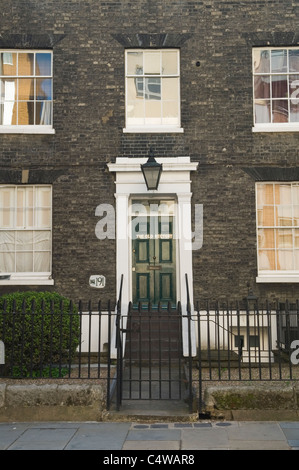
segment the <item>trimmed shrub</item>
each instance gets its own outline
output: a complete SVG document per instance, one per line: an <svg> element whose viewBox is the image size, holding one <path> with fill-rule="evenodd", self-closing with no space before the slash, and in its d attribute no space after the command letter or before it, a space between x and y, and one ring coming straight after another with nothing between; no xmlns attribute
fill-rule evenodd
<svg viewBox="0 0 299 470"><path fill-rule="evenodd" d="M77 308L66 298L56 293L44 292L18 292L10 294L0 296L0 338L5 344L5 374L15 377L41 377L58 375L57 370L61 371L65 364L70 364L79 344L80 328L80 321Z"/></svg>

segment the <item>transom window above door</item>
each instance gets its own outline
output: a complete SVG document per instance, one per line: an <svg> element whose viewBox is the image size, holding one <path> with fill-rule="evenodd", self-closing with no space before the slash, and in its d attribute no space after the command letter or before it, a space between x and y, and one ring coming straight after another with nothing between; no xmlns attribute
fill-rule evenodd
<svg viewBox="0 0 299 470"><path fill-rule="evenodd" d="M152 50L137 50L126 50L126 127L123 132L182 132L180 125L180 57L179 50L172 49Z"/></svg>
<svg viewBox="0 0 299 470"><path fill-rule="evenodd" d="M0 132L5 133L17 132L44 133L53 133L53 119L52 115L53 93L53 76L52 55L52 51L32 51L0 50Z"/></svg>
<svg viewBox="0 0 299 470"><path fill-rule="evenodd" d="M254 131L299 131L299 48L292 47L288 48L257 48L253 49L253 82L254 104Z"/></svg>

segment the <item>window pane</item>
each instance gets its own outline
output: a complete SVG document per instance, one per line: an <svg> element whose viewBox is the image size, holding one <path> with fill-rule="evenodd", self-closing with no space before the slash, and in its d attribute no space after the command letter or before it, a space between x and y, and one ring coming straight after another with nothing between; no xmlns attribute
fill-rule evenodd
<svg viewBox="0 0 299 470"><path fill-rule="evenodd" d="M146 101L145 104L145 122L149 123L150 124L159 124L161 121L161 105L160 101Z"/></svg>
<svg viewBox="0 0 299 470"><path fill-rule="evenodd" d="M299 122L299 98L298 100L292 99L290 102L290 122Z"/></svg>
<svg viewBox="0 0 299 470"><path fill-rule="evenodd" d="M39 250L39 251L43 250L48 251L50 250L50 231L35 231L33 235L34 237L34 246L35 250Z"/></svg>
<svg viewBox="0 0 299 470"><path fill-rule="evenodd" d="M258 123L270 123L271 121L271 108L270 101L263 100L259 100L261 101L255 102L255 122Z"/></svg>
<svg viewBox="0 0 299 470"><path fill-rule="evenodd" d="M0 251L0 264L2 272L7 273L11 273L15 272L15 253L1 253Z"/></svg>
<svg viewBox="0 0 299 470"><path fill-rule="evenodd" d="M172 101L166 101L168 102L163 102L163 118L175 118L175 122L177 123L178 113L178 102Z"/></svg>
<svg viewBox="0 0 299 470"><path fill-rule="evenodd" d="M141 76L140 78L128 78L127 81L127 99L128 101L136 99L137 97L141 98L143 97L144 89L144 80Z"/></svg>
<svg viewBox="0 0 299 470"><path fill-rule="evenodd" d="M294 232L294 244L295 248L299 248L299 230L295 229Z"/></svg>
<svg viewBox="0 0 299 470"><path fill-rule="evenodd" d="M21 76L32 76L34 73L34 53L20 53L22 52L18 53L18 75Z"/></svg>
<svg viewBox="0 0 299 470"><path fill-rule="evenodd" d="M127 103L127 124L135 125L140 124L142 124L144 119L144 101L142 100L136 101L138 100L134 101L131 101Z"/></svg>
<svg viewBox="0 0 299 470"><path fill-rule="evenodd" d="M293 248L293 238L292 229L278 229L276 232L276 246L279 248Z"/></svg>
<svg viewBox="0 0 299 470"><path fill-rule="evenodd" d="M13 101L17 99L17 80L15 79L5 79L1 80L1 101Z"/></svg>
<svg viewBox="0 0 299 470"><path fill-rule="evenodd" d="M281 183L283 184L276 184L274 185L275 193L275 204L288 205L292 203L292 189L291 184L285 184Z"/></svg>
<svg viewBox="0 0 299 470"><path fill-rule="evenodd" d="M292 72L299 72L299 50L289 50L289 71Z"/></svg>
<svg viewBox="0 0 299 470"><path fill-rule="evenodd" d="M36 53L36 64L35 75L40 76L50 76L52 75L51 70L51 53Z"/></svg>
<svg viewBox="0 0 299 470"><path fill-rule="evenodd" d="M295 100L299 98L299 75L290 75L289 78L289 95L292 100Z"/></svg>
<svg viewBox="0 0 299 470"><path fill-rule="evenodd" d="M160 60L160 52L144 52L144 74L151 74L155 75L161 73Z"/></svg>
<svg viewBox="0 0 299 470"><path fill-rule="evenodd" d="M258 254L259 262L259 269L262 270L275 270L275 251L273 250L266 251L264 250L260 250Z"/></svg>
<svg viewBox="0 0 299 470"><path fill-rule="evenodd" d="M272 93L272 98L287 98L288 96L288 87L287 76L285 75L276 75L271 77Z"/></svg>
<svg viewBox="0 0 299 470"><path fill-rule="evenodd" d="M287 52L286 48L281 50L272 50L271 53L271 72L274 73L286 72L287 70Z"/></svg>
<svg viewBox="0 0 299 470"><path fill-rule="evenodd" d="M249 347L252 348L259 348L259 336L251 335L249 337Z"/></svg>
<svg viewBox="0 0 299 470"><path fill-rule="evenodd" d="M299 250L295 250L294 255L294 268L295 270L299 270Z"/></svg>
<svg viewBox="0 0 299 470"><path fill-rule="evenodd" d="M49 188L41 187L37 187L36 190L36 205L39 207L51 207L51 189Z"/></svg>
<svg viewBox="0 0 299 470"><path fill-rule="evenodd" d="M16 74L17 68L16 63L17 65L17 55L16 53L8 52L2 52L0 55L0 75L13 76L17 75Z"/></svg>
<svg viewBox="0 0 299 470"><path fill-rule="evenodd" d="M294 268L293 251L289 250L278 250L277 253L277 269L280 270L293 270Z"/></svg>
<svg viewBox="0 0 299 470"><path fill-rule="evenodd" d="M0 119L1 120L1 124L6 125L16 125L17 123L17 103L15 102L7 102L3 104L2 109L2 115Z"/></svg>
<svg viewBox="0 0 299 470"><path fill-rule="evenodd" d="M178 74L178 56L177 51L162 51L162 75L169 75Z"/></svg>
<svg viewBox="0 0 299 470"><path fill-rule="evenodd" d="M257 184L257 204L260 205L268 203L266 204L272 204L274 203L273 196L273 185L271 184L265 184L259 183L261 184Z"/></svg>
<svg viewBox="0 0 299 470"><path fill-rule="evenodd" d="M34 102L27 101L29 102L19 102L18 105L18 125L34 125Z"/></svg>
<svg viewBox="0 0 299 470"><path fill-rule="evenodd" d="M273 123L277 123L288 122L288 101L286 100L273 100L272 103L272 119Z"/></svg>
<svg viewBox="0 0 299 470"><path fill-rule="evenodd" d="M267 249L271 248L275 248L275 244L274 229L259 229L258 232L258 246L261 248L267 248Z"/></svg>
<svg viewBox="0 0 299 470"><path fill-rule="evenodd" d="M36 125L51 125L52 123L52 106L51 102L37 102L36 105Z"/></svg>
<svg viewBox="0 0 299 470"><path fill-rule="evenodd" d="M270 98L270 77L268 76L255 76L254 81L254 97L257 99L261 99Z"/></svg>
<svg viewBox="0 0 299 470"><path fill-rule="evenodd" d="M46 252L35 252L34 255L34 272L50 272L50 253Z"/></svg>
<svg viewBox="0 0 299 470"><path fill-rule="evenodd" d="M16 231L16 251L32 251L33 249L33 232L24 230L25 231Z"/></svg>
<svg viewBox="0 0 299 470"><path fill-rule="evenodd" d="M163 100L171 100L178 101L178 87L179 85L178 78L163 78L162 83L162 94Z"/></svg>
<svg viewBox="0 0 299 470"><path fill-rule="evenodd" d="M127 52L127 74L130 75L142 75L143 73L143 52Z"/></svg>
<svg viewBox="0 0 299 470"><path fill-rule="evenodd" d="M52 98L52 80L50 79L37 79L36 82L36 99L45 101L46 100L51 100Z"/></svg>
<svg viewBox="0 0 299 470"><path fill-rule="evenodd" d="M298 204L299 206L299 184L293 184L292 187L292 200L294 204Z"/></svg>
<svg viewBox="0 0 299 470"><path fill-rule="evenodd" d="M0 125L16 125L17 123L16 118L17 120L17 105L14 100L16 97L16 84L14 80L7 80L3 81L2 80L1 89L0 112Z"/></svg>
<svg viewBox="0 0 299 470"><path fill-rule="evenodd" d="M1 189L0 190L0 228L6 228L13 227L14 225L14 213L13 198L14 192L12 189L8 188L3 188Z"/></svg>
<svg viewBox="0 0 299 470"><path fill-rule="evenodd" d="M19 79L18 82L18 99L21 100L34 100L34 79Z"/></svg>
<svg viewBox="0 0 299 470"><path fill-rule="evenodd" d="M145 78L145 85L144 96L146 100L161 100L161 79L159 78L154 78L150 77L152 78Z"/></svg>
<svg viewBox="0 0 299 470"><path fill-rule="evenodd" d="M35 226L41 228L47 228L51 226L51 210L49 209L43 208L37 208L35 212L35 218L36 218L35 222Z"/></svg>
<svg viewBox="0 0 299 470"><path fill-rule="evenodd" d="M270 71L270 51L268 50L263 50L255 49L253 55L253 62L254 72L257 73L269 73Z"/></svg>
<svg viewBox="0 0 299 470"><path fill-rule="evenodd" d="M274 207L272 206L263 206L265 207L259 209L258 212L258 222L259 226L265 226L263 227L270 226L274 226Z"/></svg>
<svg viewBox="0 0 299 470"><path fill-rule="evenodd" d="M292 206L277 206L275 209L275 213L276 217L275 218L276 226L292 226Z"/></svg>
<svg viewBox="0 0 299 470"><path fill-rule="evenodd" d="M33 256L32 252L26 253L28 252L20 252L16 254L16 271L19 272L33 272Z"/></svg>
<svg viewBox="0 0 299 470"><path fill-rule="evenodd" d="M13 231L0 231L0 252L14 252L15 250L15 232Z"/></svg>

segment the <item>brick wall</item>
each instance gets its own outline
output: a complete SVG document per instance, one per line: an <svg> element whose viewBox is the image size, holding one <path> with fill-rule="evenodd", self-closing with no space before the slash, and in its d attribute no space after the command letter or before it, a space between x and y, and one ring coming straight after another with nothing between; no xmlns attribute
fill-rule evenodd
<svg viewBox="0 0 299 470"><path fill-rule="evenodd" d="M182 1L170 2L166 0L116 1L79 1L73 0L16 2L8 0L2 4L0 38L0 48L52 48L54 61L54 121L55 135L1 135L0 154L0 183L18 182L22 169L29 169L29 174L36 172L32 182L53 182L53 275L56 283L53 289L76 298L97 298L100 293L87 287L90 273L107 275L107 288L100 292L105 299L115 298L115 244L113 240L99 241L94 234L96 222L95 209L99 203L114 203L114 182L105 165L117 156L146 156L151 146L157 156L172 156L190 155L191 159L200 163L197 174L192 175L193 202L204 205L204 244L202 250L194 253L194 297L225 297L242 298L248 291L247 282L259 296L296 296L296 285L256 285L255 180L242 168L259 167L297 167L298 137L296 133L252 134L252 97L251 50L253 46L290 46L299 44L298 18L299 3L290 0L280 1ZM124 49L129 46L156 47L181 47L181 112L184 134L123 134L125 116ZM8 289L0 286L0 294Z"/></svg>

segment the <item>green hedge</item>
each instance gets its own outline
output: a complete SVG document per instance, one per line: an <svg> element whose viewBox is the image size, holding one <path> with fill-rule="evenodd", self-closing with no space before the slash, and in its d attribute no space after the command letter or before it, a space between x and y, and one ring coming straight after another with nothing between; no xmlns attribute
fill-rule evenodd
<svg viewBox="0 0 299 470"><path fill-rule="evenodd" d="M5 344L5 374L12 376L29 377L56 376L61 373L63 365L70 364L79 344L80 321L77 308L66 298L56 293L44 292L18 292L7 294L0 297L0 338Z"/></svg>

